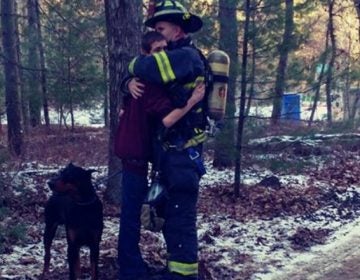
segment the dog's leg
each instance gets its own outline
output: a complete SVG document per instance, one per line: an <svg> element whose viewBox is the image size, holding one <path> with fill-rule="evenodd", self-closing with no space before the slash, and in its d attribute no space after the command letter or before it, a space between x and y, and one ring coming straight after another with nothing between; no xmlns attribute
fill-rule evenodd
<svg viewBox="0 0 360 280"><path fill-rule="evenodd" d="M44 279L46 276L46 275L49 271L51 256L51 248L52 242L56 233L57 228L58 224L54 223L51 224L47 223L46 223L44 234L44 240L43 238L44 246L44 252L45 250L44 258L43 277Z"/></svg>
<svg viewBox="0 0 360 280"><path fill-rule="evenodd" d="M91 273L91 279L93 280L97 280L98 278L98 271L99 253L100 249L99 246L99 242L95 242L95 243L91 245L90 250L90 255Z"/></svg>
<svg viewBox="0 0 360 280"><path fill-rule="evenodd" d="M80 260L79 255L80 251L80 247L75 244L76 243L69 242L68 245L68 254L69 274L69 279L72 280L76 280L80 275Z"/></svg>

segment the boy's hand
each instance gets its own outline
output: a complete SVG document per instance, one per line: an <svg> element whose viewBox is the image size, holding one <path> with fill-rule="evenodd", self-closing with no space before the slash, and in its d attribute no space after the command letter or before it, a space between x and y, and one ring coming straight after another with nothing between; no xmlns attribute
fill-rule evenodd
<svg viewBox="0 0 360 280"><path fill-rule="evenodd" d="M144 84L140 82L138 78L132 78L128 84L128 87L129 91L134 99L139 99L137 98L141 97L144 92Z"/></svg>
<svg viewBox="0 0 360 280"><path fill-rule="evenodd" d="M193 104L197 103L203 99L205 94L205 84L203 83L201 83L197 85L193 91L191 96L189 100L189 101L193 102Z"/></svg>

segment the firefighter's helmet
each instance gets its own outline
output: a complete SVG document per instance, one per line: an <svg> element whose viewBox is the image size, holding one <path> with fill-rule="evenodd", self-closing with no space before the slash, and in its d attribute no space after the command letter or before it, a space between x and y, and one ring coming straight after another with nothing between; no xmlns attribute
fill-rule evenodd
<svg viewBox="0 0 360 280"><path fill-rule="evenodd" d="M203 23L200 17L196 15L191 13L181 4L177 1L173 0L162 0L160 1L156 1L155 7L152 14L151 12L148 16L148 18L145 22L146 26L154 28L155 24L160 21L164 21L173 23L180 26L186 33L192 33L196 32L201 29Z"/></svg>

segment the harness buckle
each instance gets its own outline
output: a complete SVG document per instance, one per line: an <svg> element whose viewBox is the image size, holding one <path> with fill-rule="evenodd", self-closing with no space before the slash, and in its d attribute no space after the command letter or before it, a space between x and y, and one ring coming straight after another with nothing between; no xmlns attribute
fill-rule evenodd
<svg viewBox="0 0 360 280"><path fill-rule="evenodd" d="M197 151L193 149L192 149L190 150L189 151L189 156L191 160L194 160L200 157L200 153Z"/></svg>

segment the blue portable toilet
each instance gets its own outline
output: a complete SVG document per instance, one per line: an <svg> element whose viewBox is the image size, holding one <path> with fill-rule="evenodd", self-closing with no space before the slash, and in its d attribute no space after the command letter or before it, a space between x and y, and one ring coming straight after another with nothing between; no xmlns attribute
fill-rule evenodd
<svg viewBox="0 0 360 280"><path fill-rule="evenodd" d="M300 106L300 94L288 93L283 94L282 103L281 117L282 119L295 120L300 120L300 113L301 115Z"/></svg>

